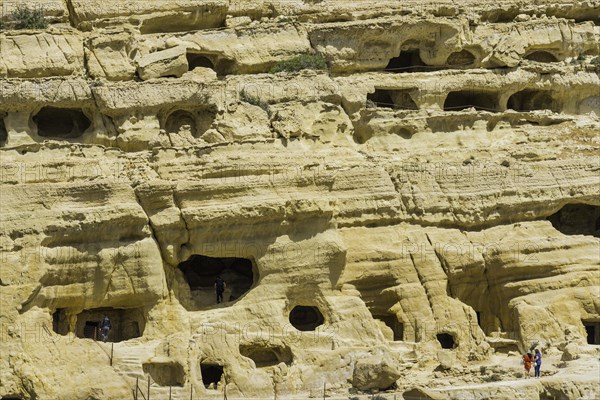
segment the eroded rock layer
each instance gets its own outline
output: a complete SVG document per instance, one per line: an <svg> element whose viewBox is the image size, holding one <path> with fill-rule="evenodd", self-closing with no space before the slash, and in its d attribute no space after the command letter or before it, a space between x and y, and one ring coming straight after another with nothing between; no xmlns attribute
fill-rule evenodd
<svg viewBox="0 0 600 400"><path fill-rule="evenodd" d="M599 1L503 2L291 1L135 1L45 1L42 12L50 27L43 30L13 30L17 2L3 3L0 61L1 329L0 396L16 399L131 399L137 380L150 380L152 398L222 398L224 389L231 398L302 398L326 395L341 398L382 390L396 391L406 398L597 398L600 336L600 94ZM518 381L519 353L537 347L546 355L543 380ZM311 53L327 61L327 70L270 73L279 62ZM111 318L110 344L97 341L102 316ZM218 274L225 280L224 302L217 305L213 285Z"/></svg>

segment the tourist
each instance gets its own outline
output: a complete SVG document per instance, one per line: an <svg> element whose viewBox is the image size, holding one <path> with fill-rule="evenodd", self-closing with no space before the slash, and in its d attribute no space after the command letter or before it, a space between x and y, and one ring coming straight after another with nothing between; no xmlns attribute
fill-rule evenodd
<svg viewBox="0 0 600 400"><path fill-rule="evenodd" d="M526 377L529 378L530 376L530 370L534 359L531 353L529 352L527 352L523 357L524 366L526 373Z"/></svg>
<svg viewBox="0 0 600 400"><path fill-rule="evenodd" d="M225 289L226 285L223 279L219 276L217 276L217 277L214 284L215 290L216 290L217 304L223 301L223 293Z"/></svg>
<svg viewBox="0 0 600 400"><path fill-rule="evenodd" d="M540 352L537 348L535 351L534 362L535 360L535 376L536 378L540 378L540 370L542 361L542 357Z"/></svg>
<svg viewBox="0 0 600 400"><path fill-rule="evenodd" d="M107 341L110 329L112 328L112 325L109 318L105 315L103 320L101 324L101 333L102 341L105 342Z"/></svg>

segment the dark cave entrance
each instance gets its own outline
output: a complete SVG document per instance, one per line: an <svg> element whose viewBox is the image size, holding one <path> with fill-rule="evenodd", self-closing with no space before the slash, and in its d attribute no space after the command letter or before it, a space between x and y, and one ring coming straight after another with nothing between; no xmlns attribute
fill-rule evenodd
<svg viewBox="0 0 600 400"><path fill-rule="evenodd" d="M221 380L224 372L222 365L215 364L201 363L201 371L202 381L206 389L212 384L215 389Z"/></svg>
<svg viewBox="0 0 600 400"><path fill-rule="evenodd" d="M418 110L418 106L412 98L410 93L413 89L404 89L392 90L375 88L375 92L367 94L367 104L373 104L379 108L386 108L404 110Z"/></svg>
<svg viewBox="0 0 600 400"><path fill-rule="evenodd" d="M448 94L444 103L444 111L459 111L471 108L474 108L479 111L498 112L498 97L496 93L490 91L476 90L464 90L462 91L455 91L448 93Z"/></svg>
<svg viewBox="0 0 600 400"><path fill-rule="evenodd" d="M557 57L553 54L547 51L534 51L525 56L524 59L525 59L538 62L547 63L557 62L558 61Z"/></svg>
<svg viewBox="0 0 600 400"><path fill-rule="evenodd" d="M142 336L145 325L145 320L143 309L139 308L129 309L105 308L98 308L83 311L77 315L77 319L75 327L75 335L80 338L87 338L97 340L101 339L100 329L102 321L105 315L109 317L112 327L109 333L108 341L113 342L119 342ZM66 308L57 308L52 315L54 333L55 332L62 335L68 335L69 329Z"/></svg>
<svg viewBox="0 0 600 400"><path fill-rule="evenodd" d="M600 322L592 321L582 321L586 332L587 343L591 345L600 345Z"/></svg>
<svg viewBox="0 0 600 400"><path fill-rule="evenodd" d="M222 258L199 255L193 255L187 261L181 262L178 266L190 288L193 299L205 306L211 305L216 303L216 294L214 286L217 276L220 276L225 281L224 302L231 301L238 299L250 290L254 283L258 281L258 272L253 263L250 259L232 257Z"/></svg>
<svg viewBox="0 0 600 400"><path fill-rule="evenodd" d="M188 70L191 71L198 67L209 68L215 70L214 64L209 57L208 58L205 54L199 53L187 52L186 55L189 67Z"/></svg>
<svg viewBox="0 0 600 400"><path fill-rule="evenodd" d="M32 118L38 129L38 135L43 137L66 138L76 138L81 136L91 125L90 119L85 115L81 109L75 109L48 107L44 107Z"/></svg>
<svg viewBox="0 0 600 400"><path fill-rule="evenodd" d="M404 341L404 324L400 322L396 316L391 314L385 315L376 315L372 317L383 322L392 330L393 334L393 341Z"/></svg>
<svg viewBox="0 0 600 400"><path fill-rule="evenodd" d="M375 92L367 94L367 104L374 104L378 108L385 108L394 109L395 106L390 94L391 91L383 89L375 89Z"/></svg>
<svg viewBox="0 0 600 400"><path fill-rule="evenodd" d="M521 112L525 112L539 110L550 110L553 112L560 112L559 108L552 97L549 91L537 90L522 90L510 96L507 103L507 108L510 109Z"/></svg>
<svg viewBox="0 0 600 400"><path fill-rule="evenodd" d="M4 118L0 118L0 147L6 146L5 145L8 139L8 136L4 121Z"/></svg>
<svg viewBox="0 0 600 400"><path fill-rule="evenodd" d="M567 204L554 214L547 218L551 223L555 229L566 235L588 235L600 237L600 206L596 206L583 204Z"/></svg>
<svg viewBox="0 0 600 400"><path fill-rule="evenodd" d="M83 327L83 332L82 337L91 339L96 340L99 338L100 334L99 330L100 328L100 322L98 321L85 321L85 323Z"/></svg>
<svg viewBox="0 0 600 400"><path fill-rule="evenodd" d="M436 335L436 337L438 341L443 349L452 349L456 347L455 341L453 336L451 334L445 333L441 333Z"/></svg>
<svg viewBox="0 0 600 400"><path fill-rule="evenodd" d="M324 318L322 314L318 308L314 306L295 306L291 311L289 315L289 320L292 325L293 326L300 331L314 331L316 328L324 323Z"/></svg>
<svg viewBox="0 0 600 400"><path fill-rule="evenodd" d="M422 72L427 71L427 64L424 63L421 58L419 49L408 49L410 50L401 51L399 56L390 59L387 65L384 70L390 72L397 73L418 72Z"/></svg>

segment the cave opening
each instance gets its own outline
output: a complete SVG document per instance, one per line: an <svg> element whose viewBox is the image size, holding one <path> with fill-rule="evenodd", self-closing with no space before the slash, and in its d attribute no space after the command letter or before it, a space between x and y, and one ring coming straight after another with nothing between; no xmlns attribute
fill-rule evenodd
<svg viewBox="0 0 600 400"><path fill-rule="evenodd" d="M556 62L558 61L557 57L553 54L547 51L533 51L525 56L524 59L544 63L549 63Z"/></svg>
<svg viewBox="0 0 600 400"><path fill-rule="evenodd" d="M91 125L91 121L81 109L58 108L52 107L44 107L32 118L38 129L38 135L44 137L67 138L76 138L81 136Z"/></svg>
<svg viewBox="0 0 600 400"><path fill-rule="evenodd" d="M479 111L498 112L498 97L495 92L480 90L462 90L460 91L453 91L447 94L444 104L444 111L459 111L471 108L474 108Z"/></svg>
<svg viewBox="0 0 600 400"><path fill-rule="evenodd" d="M199 137L203 134L210 128L214 121L216 114L209 110L199 110L193 111L178 109L169 113L163 124L163 129L170 134L179 134L187 131L194 137Z"/></svg>
<svg viewBox="0 0 600 400"><path fill-rule="evenodd" d="M374 104L375 107L380 108L385 108L394 109L395 105L391 97L391 90L379 89L376 88L374 92L367 94L367 104Z"/></svg>
<svg viewBox="0 0 600 400"><path fill-rule="evenodd" d="M591 345L600 345L600 322L596 321L582 321L586 332L587 343Z"/></svg>
<svg viewBox="0 0 600 400"><path fill-rule="evenodd" d="M215 389L221 380L224 372L222 365L205 363L201 363L200 368L201 366L201 373L202 381L206 389L210 387L212 384Z"/></svg>
<svg viewBox="0 0 600 400"><path fill-rule="evenodd" d="M385 108L405 110L418 110L418 107L410 94L413 89L402 89L392 90L375 88L375 92L367 94L367 104L373 104L379 108Z"/></svg>
<svg viewBox="0 0 600 400"><path fill-rule="evenodd" d="M80 338L87 338L97 340L101 339L100 330L101 322L105 315L109 317L112 327L109 333L108 341L113 342L119 342L142 336L145 325L145 319L142 309L135 308L129 309L105 308L98 308L83 311L77 315L77 321L75 327L75 335ZM66 335L69 330L68 322L65 308L57 308L53 314L53 329L57 334Z"/></svg>
<svg viewBox="0 0 600 400"><path fill-rule="evenodd" d="M191 71L198 67L209 68L215 70L214 63L205 54L199 53L187 52L186 55L189 67L189 71Z"/></svg>
<svg viewBox="0 0 600 400"><path fill-rule="evenodd" d="M455 348L455 342L454 338L451 334L445 333L441 333L436 335L436 337L438 341L443 349L451 349Z"/></svg>
<svg viewBox="0 0 600 400"><path fill-rule="evenodd" d="M415 72L420 72L427 71L427 64L423 62L421 58L419 48L415 49L411 49L400 52L399 56L390 59L387 65L384 70L390 72L398 73Z"/></svg>
<svg viewBox="0 0 600 400"><path fill-rule="evenodd" d="M579 103L578 108L578 114L587 114L591 112L595 113L598 116L600 116L600 96L591 96L584 99Z"/></svg>
<svg viewBox="0 0 600 400"><path fill-rule="evenodd" d="M292 360L292 355L289 348L272 347L268 347L252 344L245 345L240 345L239 348L240 354L245 357L249 358L253 360L257 368L267 367L276 365L282 362L289 365Z"/></svg>
<svg viewBox="0 0 600 400"><path fill-rule="evenodd" d="M549 91L539 90L527 90L527 89L515 93L509 97L506 108L521 112L525 112L537 110L550 110L553 112L560 112L557 105Z"/></svg>
<svg viewBox="0 0 600 400"><path fill-rule="evenodd" d="M183 387L185 383L185 373L182 365L177 362L150 362L146 363L143 363L142 366L144 373L149 374L155 383L156 383L160 386L176 386Z"/></svg>
<svg viewBox="0 0 600 400"><path fill-rule="evenodd" d="M82 332L83 332L81 337L90 339L97 340L100 335L99 328L100 330L100 321L85 321L84 327Z"/></svg>
<svg viewBox="0 0 600 400"><path fill-rule="evenodd" d="M451 53L448 57L446 63L449 66L467 66L472 65L475 61L475 57L470 51L466 50L462 50L460 51Z"/></svg>
<svg viewBox="0 0 600 400"><path fill-rule="evenodd" d="M396 316L391 314L385 315L377 315L373 317L385 323L385 325L391 329L393 333L393 341L404 341L404 325L400 322Z"/></svg>
<svg viewBox="0 0 600 400"><path fill-rule="evenodd" d="M214 285L217 277L220 276L225 282L225 289L223 295L223 301L233 301L239 298L250 290L254 283L258 281L258 272L251 259L232 257L227 257L223 258L200 255L193 255L187 260L178 265L190 289L193 300L203 306L208 306L216 303L216 297Z"/></svg>
<svg viewBox="0 0 600 400"><path fill-rule="evenodd" d="M54 332L65 336L68 332L68 322L66 318L65 308L57 308L52 315L52 326Z"/></svg>
<svg viewBox="0 0 600 400"><path fill-rule="evenodd" d="M316 328L324 323L324 318L321 312L317 307L313 306L295 306L291 311L289 315L289 320L292 326L293 326L300 331L314 331Z"/></svg>
<svg viewBox="0 0 600 400"><path fill-rule="evenodd" d="M584 204L567 204L554 214L547 218L551 223L555 229L566 235L591 235L596 237L600 237L600 206L596 206Z"/></svg>
<svg viewBox="0 0 600 400"><path fill-rule="evenodd" d="M5 145L8 139L8 136L4 121L4 118L0 118L0 147L6 146Z"/></svg>
<svg viewBox="0 0 600 400"><path fill-rule="evenodd" d="M189 131L194 137L197 129L196 122L196 118L189 112L182 110L177 110L170 114L165 123L165 129L167 133L179 133L182 131Z"/></svg>

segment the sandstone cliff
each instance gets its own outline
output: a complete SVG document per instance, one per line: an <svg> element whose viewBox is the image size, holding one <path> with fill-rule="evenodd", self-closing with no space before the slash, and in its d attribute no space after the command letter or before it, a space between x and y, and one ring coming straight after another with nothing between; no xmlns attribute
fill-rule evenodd
<svg viewBox="0 0 600 400"><path fill-rule="evenodd" d="M125 3L111 0L51 1L41 5L48 29L14 30L14 8L25 1L1 2L3 30L0 34L0 251L0 397L14 399L131 399L138 378L143 389L150 378L152 398L222 398L224 389L231 398L303 398L326 395L339 398L386 390L406 398L599 398L600 264L600 1L523 2L317 1L178 0ZM543 379L520 381L519 353L536 346L545 354ZM310 53L323 57L328 69L271 73L277 63ZM108 315L114 324L107 344L96 340L102 315ZM224 302L216 305L213 283L219 273L227 283Z"/></svg>

